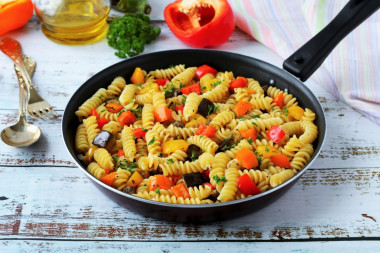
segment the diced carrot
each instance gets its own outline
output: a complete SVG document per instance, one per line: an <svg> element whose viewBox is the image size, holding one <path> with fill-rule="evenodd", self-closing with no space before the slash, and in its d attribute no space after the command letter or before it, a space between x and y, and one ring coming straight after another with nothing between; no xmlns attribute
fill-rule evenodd
<svg viewBox="0 0 380 253"><path fill-rule="evenodd" d="M283 106L284 99L284 95L282 92L278 94L274 97L273 102L277 104L278 106L282 108Z"/></svg>
<svg viewBox="0 0 380 253"><path fill-rule="evenodd" d="M177 198L182 197L183 199L190 198L190 195L187 188L184 183L181 183L177 185L171 187L171 189L173 193L176 197Z"/></svg>
<svg viewBox="0 0 380 253"><path fill-rule="evenodd" d="M234 108L234 112L235 112L237 116L244 116L248 110L252 107L252 104L250 102L246 101L239 101L237 105Z"/></svg>
<svg viewBox="0 0 380 253"><path fill-rule="evenodd" d="M137 85L138 84L143 84L145 80L144 78L144 74L142 70L140 69L142 68L136 67L132 75L131 79L130 79L132 83Z"/></svg>
<svg viewBox="0 0 380 253"><path fill-rule="evenodd" d="M172 181L167 177L163 175L157 174L150 178L149 183L149 192L152 191L153 191L158 188L161 189L167 190L168 189L173 185Z"/></svg>
<svg viewBox="0 0 380 253"><path fill-rule="evenodd" d="M100 180L108 185L110 185L111 186L116 179L116 175L117 173L115 172L113 172L103 177L99 178L99 180Z"/></svg>
<svg viewBox="0 0 380 253"><path fill-rule="evenodd" d="M124 149L120 149L117 154L118 157L122 157L126 155L125 154L123 150Z"/></svg>
<svg viewBox="0 0 380 253"><path fill-rule="evenodd" d="M251 169L258 166L258 161L255 155L252 151L247 148L243 148L236 153L236 159L240 161L243 165L243 167L247 169Z"/></svg>
<svg viewBox="0 0 380 253"><path fill-rule="evenodd" d="M239 130L240 133L243 138L247 139L251 138L254 142L257 138L257 134L255 129L250 129L243 131L244 130Z"/></svg>
<svg viewBox="0 0 380 253"><path fill-rule="evenodd" d="M143 177L138 173L140 172L135 171L132 175L127 182L126 186L132 186L134 187L138 185L143 181Z"/></svg>
<svg viewBox="0 0 380 253"><path fill-rule="evenodd" d="M165 121L173 119L172 118L172 110L170 109L165 106L161 106L159 107L154 109L154 112L155 120L160 123Z"/></svg>
<svg viewBox="0 0 380 253"><path fill-rule="evenodd" d="M290 163L287 157L288 156L282 155L272 155L274 156L270 156L270 158L275 166L278 166L282 168L288 168L290 167Z"/></svg>
<svg viewBox="0 0 380 253"><path fill-rule="evenodd" d="M133 124L136 120L136 116L130 111L126 111L122 112L118 118L117 117L118 122L124 126L124 125L128 125Z"/></svg>

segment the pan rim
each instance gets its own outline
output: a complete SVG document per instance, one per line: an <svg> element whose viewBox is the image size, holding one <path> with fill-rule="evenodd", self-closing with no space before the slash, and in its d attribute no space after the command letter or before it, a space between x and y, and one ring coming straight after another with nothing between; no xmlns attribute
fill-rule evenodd
<svg viewBox="0 0 380 253"><path fill-rule="evenodd" d="M64 111L61 124L61 130L66 149L77 165L87 177L100 186L112 192L132 200L163 207L193 209L216 208L238 204L254 200L270 194L283 188L294 181L299 179L318 157L325 143L327 129L325 113L318 99L308 87L289 72L269 63L253 57L237 53L225 51L208 49L175 49L173 50L165 50L144 54L129 58L111 65L101 70L84 82L73 94L67 104ZM231 55L248 60L252 60L258 63L266 66L275 69L288 77L293 79L292 82L296 82L301 85L309 94L313 96L318 103L317 106L321 109L318 115L320 119L324 131L320 132L321 129L318 129L318 138L321 138L321 143L317 151L315 149L313 154L307 165L291 178L280 185L259 194L242 199L225 202L206 204L187 205L185 204L177 204L162 202L145 199L122 192L102 182L87 171L76 156L77 155L71 153L69 147L70 145L66 131L64 131L65 124L69 117L67 109L70 103L74 101L79 91L90 85L92 81L105 74L110 70L134 60L139 59L148 58L157 55L173 53L182 53L185 52L201 52ZM84 98L83 102L88 98Z"/></svg>

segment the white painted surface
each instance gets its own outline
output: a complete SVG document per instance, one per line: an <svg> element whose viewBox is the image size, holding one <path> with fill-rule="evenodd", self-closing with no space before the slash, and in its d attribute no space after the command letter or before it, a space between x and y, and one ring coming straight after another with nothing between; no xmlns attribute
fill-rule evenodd
<svg viewBox="0 0 380 253"><path fill-rule="evenodd" d="M271 205L255 213L229 221L200 225L189 225L161 222L132 213L106 198L98 191L75 165L65 149L60 132L61 116L56 120L44 121L33 121L43 130L43 137L37 144L29 148L15 149L0 143L0 200L0 252L66 251L75 252L114 252L123 248L130 252L153 251L174 252L180 250L187 253L194 249L206 250L231 249L231 253L256 250L316 252L338 251L344 248L346 252L372 252L380 244L376 241L367 241L362 239L380 239L379 213L380 183L380 127L339 101L315 84L306 83L319 99L325 110L328 128L326 141L319 157L294 187L283 197ZM55 44L44 37L39 27L39 21L34 17L24 29L7 34L21 42L24 52L34 58L38 65L33 79L42 96L55 106L57 111L61 115L70 97L80 85L97 72L121 60L113 54L114 50L108 46L105 40L91 45L74 47ZM17 82L11 62L6 56L0 54L0 129L12 124L17 120L18 94ZM282 61L277 56L242 32L236 31L227 43L218 49L247 55L270 62L280 68ZM146 47L144 53L188 47L175 38L162 20L162 9L169 1L152 0L153 9L152 19L159 20L154 23L163 29L159 39ZM337 238L348 241L333 241ZM283 240L287 242L269 242Z"/></svg>

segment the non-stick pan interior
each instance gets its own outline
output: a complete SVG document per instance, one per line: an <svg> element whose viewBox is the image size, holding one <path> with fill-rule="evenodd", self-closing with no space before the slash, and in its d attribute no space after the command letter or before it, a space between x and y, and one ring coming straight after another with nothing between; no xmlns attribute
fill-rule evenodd
<svg viewBox="0 0 380 253"><path fill-rule="evenodd" d="M286 89L297 98L298 103L303 107L311 109L316 115L315 123L318 127L319 131L318 138L314 144L315 152L311 160L312 161L319 152L324 139L326 126L323 111L318 101L308 88L302 83L285 71L265 62L249 57L237 54L227 52L212 50L186 49L188 50L177 50L165 51L138 56L118 63L105 69L92 77L79 88L74 94L70 100L65 110L62 125L62 129L64 140L71 155L81 167L85 170L85 166L81 165L81 161L76 156L74 140L76 129L79 123L75 113L78 107L90 97L100 88L106 88L116 76L122 76L128 81L136 66L148 71L166 68L172 65L184 64L188 67L206 64L211 66L219 71L233 71L235 76L239 76L251 77L259 81L261 85L271 85L282 89ZM197 210L197 207L186 207L190 212L184 212L180 209L185 205L178 205L181 207L175 207L169 204L156 202L152 206L151 201L141 199L119 192L112 188L105 185L97 185L108 194L111 198L115 198L122 204L129 201L134 203L126 203L126 206L133 209L152 216L158 218L163 218L169 220L194 221L194 218L199 219L199 215L194 215L192 219L190 209ZM290 186L291 182L297 180L303 171L282 185L262 194L234 202L243 206L244 202L252 202L249 206L256 200L262 198L262 206L270 202L271 196L279 195L278 191L283 191ZM165 210L179 210L182 214L175 212L176 218L161 217L160 212L162 208ZM216 211L215 207L219 205L223 206L227 212L227 206L233 206L233 202L227 202L206 207L211 213ZM155 206L161 206L156 210L156 214L144 212L144 208ZM223 212L219 213L220 209L218 211L219 218L214 217L203 219L203 221L212 220L223 218ZM249 210L242 210L246 213L259 208L252 208ZM86 172L89 177L99 184L90 174Z"/></svg>

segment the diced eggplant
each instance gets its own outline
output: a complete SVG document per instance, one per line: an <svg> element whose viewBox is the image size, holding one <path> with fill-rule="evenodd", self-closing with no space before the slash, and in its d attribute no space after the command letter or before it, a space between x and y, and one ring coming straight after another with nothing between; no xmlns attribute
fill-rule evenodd
<svg viewBox="0 0 380 253"><path fill-rule="evenodd" d="M189 161L193 161L197 160L200 155L202 155L202 151L201 148L194 144L190 144L188 147L187 152L187 158Z"/></svg>
<svg viewBox="0 0 380 253"><path fill-rule="evenodd" d="M263 91L264 89L264 94L267 94L267 91L269 87L268 85L263 85L265 86L262 86Z"/></svg>
<svg viewBox="0 0 380 253"><path fill-rule="evenodd" d="M176 122L172 124L176 127L183 128L185 127L185 124L181 122Z"/></svg>
<svg viewBox="0 0 380 253"><path fill-rule="evenodd" d="M101 130L94 139L93 142L93 144L99 147L105 148L112 135L111 133L105 130Z"/></svg>
<svg viewBox="0 0 380 253"><path fill-rule="evenodd" d="M132 186L127 186L123 188L122 191L128 194L135 194L135 188Z"/></svg>
<svg viewBox="0 0 380 253"><path fill-rule="evenodd" d="M205 178L203 173L199 173L198 172L194 173L191 173L185 174L184 173L183 178L185 182L187 187L192 187L196 186L201 185L206 182Z"/></svg>
<svg viewBox="0 0 380 253"><path fill-rule="evenodd" d="M217 153L219 152L223 152L230 149L235 143L234 139L233 138L229 138L229 139L224 140L219 147L217 151Z"/></svg>
<svg viewBox="0 0 380 253"><path fill-rule="evenodd" d="M198 109L198 113L202 115L204 117L206 117L214 112L215 107L214 103L207 99L208 98L203 98L200 103Z"/></svg>
<svg viewBox="0 0 380 253"><path fill-rule="evenodd" d="M174 91L174 97L182 95L182 91L181 90L178 90Z"/></svg>

